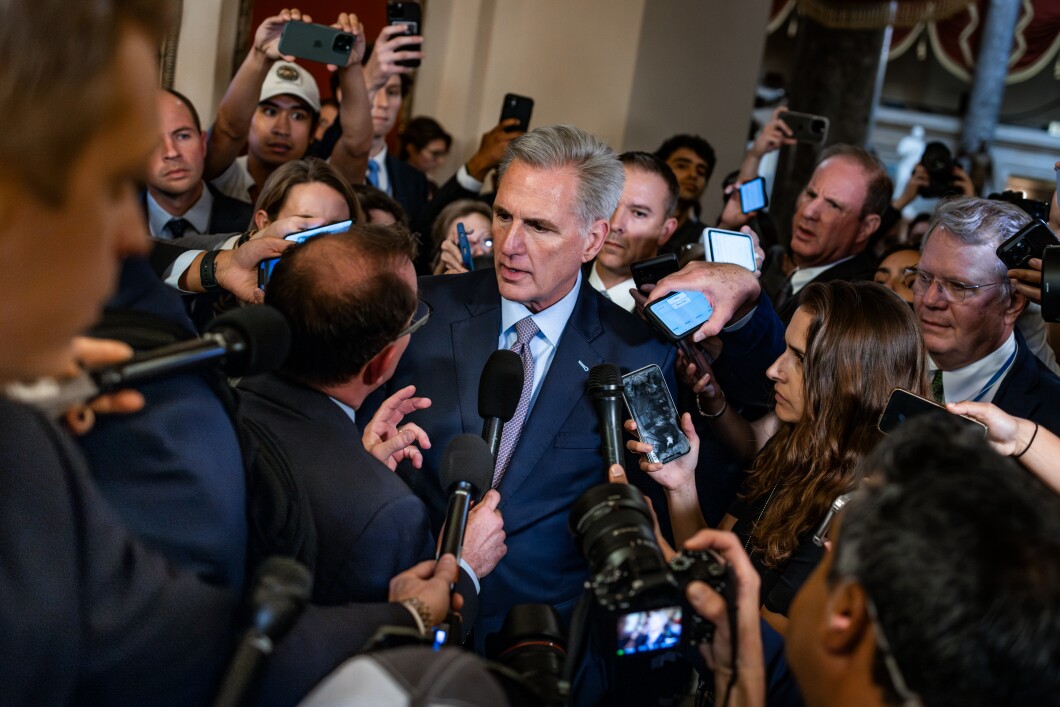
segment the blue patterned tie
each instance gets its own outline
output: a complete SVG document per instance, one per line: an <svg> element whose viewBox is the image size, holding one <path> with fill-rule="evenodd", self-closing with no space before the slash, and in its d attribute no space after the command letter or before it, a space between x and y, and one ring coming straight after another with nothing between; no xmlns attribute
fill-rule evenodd
<svg viewBox="0 0 1060 707"><path fill-rule="evenodd" d="M498 486L505 473L519 439L528 411L533 391L533 384L535 368L535 361L530 345L531 340L541 331L531 317L527 316L515 324L517 338L511 349L521 357L524 375L521 395L514 415L504 426L499 446L492 484L493 489Z"/></svg>
<svg viewBox="0 0 1060 707"><path fill-rule="evenodd" d="M374 187L378 188L379 180L379 164L373 160L369 160L368 164L367 181Z"/></svg>

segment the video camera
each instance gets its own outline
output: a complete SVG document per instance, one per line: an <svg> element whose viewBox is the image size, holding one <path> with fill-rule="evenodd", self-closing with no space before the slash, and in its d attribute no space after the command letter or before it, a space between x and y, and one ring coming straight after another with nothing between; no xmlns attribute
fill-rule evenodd
<svg viewBox="0 0 1060 707"><path fill-rule="evenodd" d="M606 652L617 657L633 656L692 646L711 641L714 626L698 615L685 598L685 590L690 581L703 581L731 602L734 585L729 566L713 551L685 551L666 563L654 536L652 515L642 493L633 486L608 483L590 488L574 502L568 523L578 546L589 562L591 575L586 587L595 609L596 618L590 620Z"/></svg>
<svg viewBox="0 0 1060 707"><path fill-rule="evenodd" d="M934 141L926 144L920 163L927 170L930 182L927 186L921 187L918 191L919 195L926 198L937 198L960 193L953 185L953 170L956 165L953 155L949 148L942 142Z"/></svg>

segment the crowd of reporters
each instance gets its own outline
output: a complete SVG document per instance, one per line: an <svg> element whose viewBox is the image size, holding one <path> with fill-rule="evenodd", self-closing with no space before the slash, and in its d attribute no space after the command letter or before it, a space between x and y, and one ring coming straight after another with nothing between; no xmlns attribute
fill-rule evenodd
<svg viewBox="0 0 1060 707"><path fill-rule="evenodd" d="M867 149L839 144L823 151L793 210L788 246L778 244L768 210L741 208L740 187L756 178L763 155L797 143L780 107L751 142L738 172L724 187L718 228L748 239L748 263L711 262L700 207L717 160L707 139L685 134L620 155L581 128L500 122L447 182L430 182L453 138L428 116L406 123L396 158L386 146L424 51L399 25L386 26L370 49L355 14L341 13L332 27L353 37L347 64L335 66L328 100L305 69L278 49L285 25L313 19L293 8L263 21L208 130L186 95L158 87L154 48L174 18L165 1L118 0L82 5L17 1L7 7L0 54L9 70L0 87L14 130L0 142L0 250L12 274L1 285L0 407L0 565L3 704L398 704L410 699L466 704L910 704L1054 704L1060 685L1060 466L1060 385L1052 322L1042 318L1042 258L1032 248L1007 261L1013 242L1060 232L1058 194L1049 205L1004 195L984 199L958 164L928 154L897 196L885 166ZM620 408L601 367L628 373L655 364L675 400L688 452L664 463ZM674 292L704 294L713 314L675 345L643 313ZM945 408L884 433L895 389ZM917 192L943 197L928 217L905 223L899 214ZM644 285L633 270L661 255L667 269ZM491 355L507 349L510 376L495 377ZM34 44L70 26L59 53ZM339 223L332 234L299 235Z"/></svg>

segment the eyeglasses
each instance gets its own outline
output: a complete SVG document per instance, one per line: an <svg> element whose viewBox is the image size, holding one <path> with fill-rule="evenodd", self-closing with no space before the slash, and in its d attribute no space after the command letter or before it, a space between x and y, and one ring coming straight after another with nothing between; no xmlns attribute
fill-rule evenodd
<svg viewBox="0 0 1060 707"><path fill-rule="evenodd" d="M980 289L1002 285L1007 282L1000 282L981 284L967 284L938 277L928 272L915 267L904 269L903 274L912 278L910 287L917 296L924 296L933 284L937 284L939 291L948 302L955 303L963 302L970 292L974 292Z"/></svg>
<svg viewBox="0 0 1060 707"><path fill-rule="evenodd" d="M878 618L878 612L874 602L866 588L865 595L867 612L874 626L875 639L892 686L901 700L902 707L923 707L923 703L919 695L910 689L899 666Z"/></svg>
<svg viewBox="0 0 1060 707"><path fill-rule="evenodd" d="M399 339L407 335L411 335L417 331L425 325L429 319L433 309L429 303L421 299L417 299L418 303L410 324L395 336L395 340Z"/></svg>

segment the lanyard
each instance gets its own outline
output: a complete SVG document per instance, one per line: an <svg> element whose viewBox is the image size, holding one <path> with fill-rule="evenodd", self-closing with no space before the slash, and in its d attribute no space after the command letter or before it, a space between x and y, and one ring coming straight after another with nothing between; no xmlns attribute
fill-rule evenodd
<svg viewBox="0 0 1060 707"><path fill-rule="evenodd" d="M1017 346L1006 361L994 374L980 391L972 398L972 402L980 402L986 394L1000 379L1007 371L1014 361L1019 346Z"/></svg>

